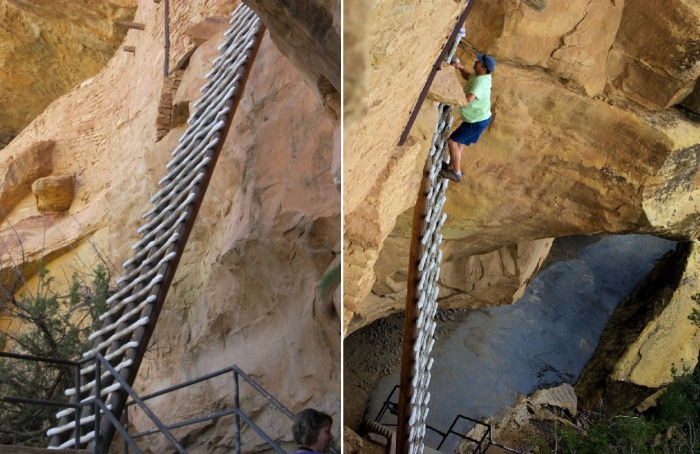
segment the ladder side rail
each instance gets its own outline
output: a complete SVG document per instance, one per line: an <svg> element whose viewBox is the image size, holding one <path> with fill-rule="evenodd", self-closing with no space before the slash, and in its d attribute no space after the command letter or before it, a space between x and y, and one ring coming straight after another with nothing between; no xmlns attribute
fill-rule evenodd
<svg viewBox="0 0 700 454"><path fill-rule="evenodd" d="M150 320L157 320L160 313L184 249L202 203L216 164L232 122L233 112L235 112L242 96L243 90L261 43L265 29L260 22L253 46L249 54L248 63L242 67L243 73L239 88L230 102L230 115L226 115L227 120L221 133L221 137L214 149L209 151L206 156L211 158L211 162L206 166L208 171L204 173L204 178L198 184L203 189L195 192L195 199L192 203L192 210L188 210L188 216L180 230L180 236L172 247L176 253L175 257L169 262L163 264L162 269L158 271L164 275L162 282L157 285L159 289L156 301L144 309L144 316L148 316ZM136 333L139 338L138 348L128 350L127 359L133 361L131 366L122 370L126 382L132 386L149 342L155 328L155 323L149 323L140 327ZM126 400L123 394L116 393L112 395L115 415L120 415ZM111 440L115 430L110 426L105 428L106 436Z"/></svg>
<svg viewBox="0 0 700 454"><path fill-rule="evenodd" d="M397 421L396 453L401 454L412 452L422 452L430 394L428 390L432 360L430 356L435 325L434 316L437 309L437 283L441 258L440 244L442 240L440 230L445 219L442 212L447 184L437 175L451 124L450 115L452 109L448 105L438 104L439 117L431 150L425 162L420 188L414 210L409 257L405 311L404 334L401 361L400 384ZM399 145L403 144L438 68L443 60L452 61L457 47L457 34L474 4L474 0L469 0L434 66L401 137Z"/></svg>
<svg viewBox="0 0 700 454"><path fill-rule="evenodd" d="M157 320L208 185L231 123L231 119L238 105L251 67L264 33L264 27L251 9L239 7L230 22L234 26L223 35L230 38L218 48L223 52L214 62L213 77L203 86L204 95L195 105L201 104L193 116L196 131L188 129L183 137L188 137L173 153L174 157L166 169L175 163L177 173L167 174L164 180L174 180L178 190L182 189L179 178L191 165L180 164L191 160L203 160L196 167L197 172L185 173L187 200L182 203L184 197L153 197L151 202L160 201L150 213L153 219L138 231L144 236L133 248L142 250L135 254L135 258L124 263L127 272L113 302L119 306L100 317L105 322L89 354L100 354L117 363L118 374L128 385L132 386ZM108 374L104 379L106 387L110 387L106 404L119 419L127 399L126 394L112 386L116 378ZM74 398L78 403L91 384L90 379L99 380L92 371L86 368L81 376L81 387L76 385ZM114 433L113 426L106 420L102 426L108 448ZM185 213L174 225L167 224L173 218L164 216L172 212ZM167 254L155 265L149 262L161 253L166 248ZM164 230L174 229L179 231L165 240ZM139 300L144 289L150 293L148 300ZM129 299L128 305L124 305L116 298ZM159 275L155 278L147 282L157 268ZM69 419L65 416L60 419L63 426ZM237 76L232 80L233 75L242 73L241 81ZM107 337L107 333L116 328L115 333ZM217 114L211 122L213 108ZM99 397L99 393L93 389L92 393ZM154 243L159 247L152 249Z"/></svg>
<svg viewBox="0 0 700 454"><path fill-rule="evenodd" d="M121 358L124 363L131 361L132 365L124 368L118 372L116 376L110 377L111 382L117 381L126 383L132 387L140 364L140 360L145 352L145 348L141 354L137 347L126 350ZM120 416L122 412L128 396L123 392L112 392L107 401L112 407L115 415ZM148 343L146 332L147 328L151 323L139 327L133 334L131 339L138 343L139 347ZM153 316L154 309L153 305L147 305L141 313L133 316L131 320L138 319L149 318L149 323ZM110 441L114 434L114 427L106 421L102 428L103 433ZM162 291L162 283L155 285L149 294L158 296ZM164 268L168 264L164 264L157 274L162 274ZM118 349L120 345L113 345L113 349ZM175 256L175 260L179 259L181 253ZM124 326L129 326L126 321ZM110 444L106 442L106 447Z"/></svg>
<svg viewBox="0 0 700 454"><path fill-rule="evenodd" d="M417 117L423 103L427 95L438 70L440 69L443 60L451 61L451 56L448 57L449 53L453 54L458 44L450 45L449 44L458 42L457 37L459 30L473 7L475 0L468 0L468 4L459 17L456 25L448 38L447 43L443 48L441 52L433 66L424 86L412 111L405 127L400 137L398 144L400 147L404 144Z"/></svg>

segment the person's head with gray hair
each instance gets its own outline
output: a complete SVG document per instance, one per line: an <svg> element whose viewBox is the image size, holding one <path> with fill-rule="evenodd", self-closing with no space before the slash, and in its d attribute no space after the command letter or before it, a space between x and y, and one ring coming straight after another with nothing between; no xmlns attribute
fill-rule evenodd
<svg viewBox="0 0 700 454"><path fill-rule="evenodd" d="M331 416L325 413L310 408L301 411L296 415L292 429L294 440L300 445L300 451L307 451L324 453L329 451L333 436L331 433L332 420Z"/></svg>

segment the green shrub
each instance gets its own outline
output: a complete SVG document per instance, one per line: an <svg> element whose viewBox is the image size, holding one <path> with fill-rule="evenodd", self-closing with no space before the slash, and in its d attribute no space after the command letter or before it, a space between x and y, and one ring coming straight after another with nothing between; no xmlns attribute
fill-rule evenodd
<svg viewBox="0 0 700 454"><path fill-rule="evenodd" d="M37 287L33 293L28 288L16 298L12 288L4 288L0 302L4 316L18 323L2 335L2 344L11 346L11 352L55 359L78 360L81 353L89 349L88 335L94 330L99 314L105 311L109 290L109 277L104 265L98 265L91 276L86 277L74 273L70 280L67 293L62 295L53 290L54 278L42 265L39 270ZM5 358L0 358L0 395L6 397L19 397L63 402L68 400L63 394L64 389L73 387L74 373L71 367ZM0 443L30 446L46 446L45 430L55 424L55 408L0 402Z"/></svg>
<svg viewBox="0 0 700 454"><path fill-rule="evenodd" d="M681 374L674 369L674 381L668 385L660 398L656 409L645 416L619 415L608 417L586 413L579 416L578 421L582 429L556 424L553 430L554 446L540 446L540 453L577 454L624 453L650 454L655 453L700 453L700 437L696 434L700 428L700 367L691 372L685 365Z"/></svg>
<svg viewBox="0 0 700 454"><path fill-rule="evenodd" d="M700 327L700 309L696 308L691 309L691 313L688 317L691 321L692 323L698 327ZM696 294L691 297L696 303L696 304L700 305L700 294Z"/></svg>

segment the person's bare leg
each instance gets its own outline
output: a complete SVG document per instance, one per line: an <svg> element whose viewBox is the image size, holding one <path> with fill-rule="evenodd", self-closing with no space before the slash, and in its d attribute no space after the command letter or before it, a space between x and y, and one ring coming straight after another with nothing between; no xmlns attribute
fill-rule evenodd
<svg viewBox="0 0 700 454"><path fill-rule="evenodd" d="M462 145L456 142L451 139L448 139L448 146L450 153L451 160L450 161L450 168L456 172L456 173L461 174L461 161Z"/></svg>

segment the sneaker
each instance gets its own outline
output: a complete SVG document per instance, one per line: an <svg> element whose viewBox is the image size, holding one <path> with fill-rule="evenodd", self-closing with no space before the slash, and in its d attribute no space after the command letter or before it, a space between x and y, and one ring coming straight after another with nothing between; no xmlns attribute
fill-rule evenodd
<svg viewBox="0 0 700 454"><path fill-rule="evenodd" d="M445 170L445 171L449 170L448 163L444 161L442 161L441 164L441 170Z"/></svg>
<svg viewBox="0 0 700 454"><path fill-rule="evenodd" d="M459 174L454 171L450 169L441 169L439 173L440 176L444 178L449 179L458 183L460 182L462 178L462 174L460 172Z"/></svg>

